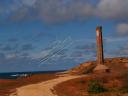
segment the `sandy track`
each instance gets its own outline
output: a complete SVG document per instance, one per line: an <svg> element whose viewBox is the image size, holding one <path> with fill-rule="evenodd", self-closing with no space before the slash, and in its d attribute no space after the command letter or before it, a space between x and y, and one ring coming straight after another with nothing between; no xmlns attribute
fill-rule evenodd
<svg viewBox="0 0 128 96"><path fill-rule="evenodd" d="M10 96L57 96L54 91L53 89L55 85L56 86L58 84L63 82L69 80L81 77L83 76L65 76L63 77L59 77L55 79L50 80L36 84L33 84L21 87L16 89L16 93L11 94Z"/></svg>

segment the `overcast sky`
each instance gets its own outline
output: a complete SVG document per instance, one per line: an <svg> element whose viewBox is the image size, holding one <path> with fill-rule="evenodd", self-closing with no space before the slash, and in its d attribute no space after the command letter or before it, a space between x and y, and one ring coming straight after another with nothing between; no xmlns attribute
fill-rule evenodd
<svg viewBox="0 0 128 96"><path fill-rule="evenodd" d="M69 0L0 0L0 72L28 71L36 71L57 70L68 69L73 67L83 62L90 60L95 60L96 58L95 29L97 25L103 26L104 46L105 57L117 57L128 56L128 13L127 8L128 0Z"/></svg>

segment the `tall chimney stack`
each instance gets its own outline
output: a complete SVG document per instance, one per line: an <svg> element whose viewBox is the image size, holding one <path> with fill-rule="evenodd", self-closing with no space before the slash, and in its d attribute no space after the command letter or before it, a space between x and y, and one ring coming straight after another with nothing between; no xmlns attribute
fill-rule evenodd
<svg viewBox="0 0 128 96"><path fill-rule="evenodd" d="M94 69L95 72L108 72L109 70L109 69L104 63L104 56L103 43L102 30L102 26L97 26L96 29L96 36L97 50L97 65Z"/></svg>
<svg viewBox="0 0 128 96"><path fill-rule="evenodd" d="M96 28L96 35L97 49L97 64L103 64L104 62L104 58L103 49L103 45L102 32L102 28L103 27L99 26L97 27Z"/></svg>

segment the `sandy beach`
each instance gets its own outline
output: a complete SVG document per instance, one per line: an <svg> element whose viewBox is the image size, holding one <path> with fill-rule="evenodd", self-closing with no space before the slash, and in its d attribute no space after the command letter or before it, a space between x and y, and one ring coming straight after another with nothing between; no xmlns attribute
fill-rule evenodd
<svg viewBox="0 0 128 96"><path fill-rule="evenodd" d="M32 84L25 86L17 88L16 87L16 92L11 94L10 96L57 96L55 90L54 92L54 87L58 84L59 84L65 81L81 77L83 76L72 76L68 75L70 76L66 76L58 77L58 78L46 81L36 84Z"/></svg>

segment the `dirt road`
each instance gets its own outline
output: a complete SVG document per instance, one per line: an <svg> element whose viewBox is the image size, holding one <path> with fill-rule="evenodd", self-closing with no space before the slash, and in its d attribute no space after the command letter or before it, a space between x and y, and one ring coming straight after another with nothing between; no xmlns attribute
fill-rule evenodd
<svg viewBox="0 0 128 96"><path fill-rule="evenodd" d="M53 86L57 86L56 85L65 81L81 77L83 76L65 76L63 77L59 77L55 79L50 80L36 84L33 84L21 87L16 89L16 93L11 94L10 96L57 96L55 93L53 88L55 87Z"/></svg>

